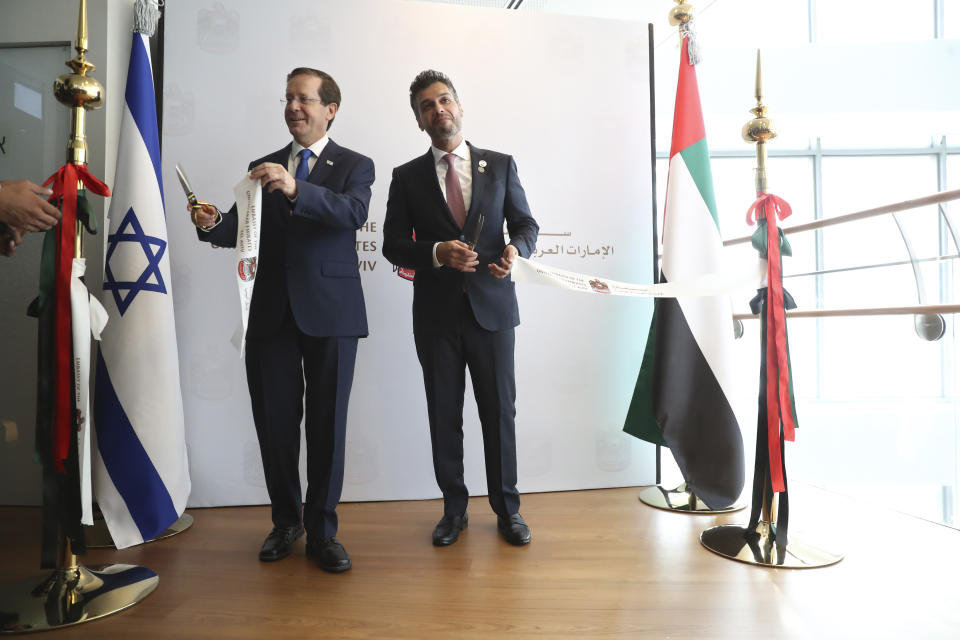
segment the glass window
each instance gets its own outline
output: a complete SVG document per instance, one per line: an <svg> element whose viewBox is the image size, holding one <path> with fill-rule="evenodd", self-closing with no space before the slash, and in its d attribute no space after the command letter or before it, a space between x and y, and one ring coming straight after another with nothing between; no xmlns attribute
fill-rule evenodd
<svg viewBox="0 0 960 640"><path fill-rule="evenodd" d="M960 199L941 204L940 209L942 216L946 218L944 223L945 231L944 255L960 255ZM956 302L958 297L958 283L960 283L960 260L954 259L938 265L942 279L942 287L941 302ZM960 189L960 154L951 154L947 156L944 184L944 190L953 190Z"/></svg>
<svg viewBox="0 0 960 640"><path fill-rule="evenodd" d="M960 39L960 0L942 0L944 17L943 24L943 37L947 39Z"/></svg>
<svg viewBox="0 0 960 640"><path fill-rule="evenodd" d="M778 0L775 5L759 7L753 0L725 0L719 3L703 3L704 7L695 14L697 32L705 48L760 48L796 46L809 43L808 0ZM758 27L759 19L762 15L762 27Z"/></svg>
<svg viewBox="0 0 960 640"><path fill-rule="evenodd" d="M823 209L825 217L833 217L931 194L937 191L936 156L828 157L823 158ZM886 215L823 229L824 269L836 269L907 260L908 255L903 238L893 217ZM890 271L866 270L853 272L858 286L846 286L848 275L825 283L824 306L886 306L896 304L916 304L917 294L909 266ZM918 258L939 255L939 224L936 206L902 212L898 216Z"/></svg>
<svg viewBox="0 0 960 640"><path fill-rule="evenodd" d="M907 111L903 111L896 113L876 113L858 112L824 115L816 123L819 127L817 131L822 149L863 149L930 148L934 141L934 132L924 125L929 119L929 114Z"/></svg>
<svg viewBox="0 0 960 640"><path fill-rule="evenodd" d="M885 397L940 396L940 344L921 341L913 332L913 316L885 316L873 318L838 318L827 321L823 336L824 356L822 385L826 396ZM937 190L936 157L932 156L854 157L823 158L823 205L826 217L857 211L933 193ZM911 265L899 265L834 273L823 276L823 303L826 308L875 307L917 304L920 295ZM830 269L909 260L901 232L892 216L882 216L823 229L824 267ZM918 258L938 255L939 224L936 206L898 213L904 234L910 241ZM935 272L926 271L923 294L927 303L939 300L939 283Z"/></svg>
<svg viewBox="0 0 960 640"><path fill-rule="evenodd" d="M816 27L815 39L819 43L839 44L846 45L860 43L877 43L932 39L934 35L934 1L906 2L902 0L873 0L868 4L862 6L862 10L837 10L835 3L821 2L817 4Z"/></svg>
<svg viewBox="0 0 960 640"><path fill-rule="evenodd" d="M25 308L36 295L40 272L40 257L44 233L25 234L14 258L3 258L0 286L0 325L3 329L3 361L12 365L0 368L0 386L3 390L2 413L4 423L8 423L7 438L0 447L0 469L4 470L4 499L6 504L39 504L42 485L40 467L33 462L35 411L30 401L9 402L11 398L33 398L36 392L36 356L37 322L25 315ZM64 162L64 145L70 130L70 112L55 100L51 91L51 79L65 72L64 62L74 54L67 46L0 48L0 180L29 179L39 185ZM95 267L88 269L88 286Z"/></svg>
<svg viewBox="0 0 960 640"><path fill-rule="evenodd" d="M0 176L5 179L28 178L39 184L60 166L64 160L63 141L68 138L70 129L69 113L54 98L50 89L50 78L62 73L64 55L70 57L72 50L64 46L16 47L0 49L0 139L4 140L4 152L0 154Z"/></svg>
<svg viewBox="0 0 960 640"><path fill-rule="evenodd" d="M960 188L960 154L947 154L947 160L946 177L945 184L946 190L952 190ZM960 201L952 201L956 203Z"/></svg>

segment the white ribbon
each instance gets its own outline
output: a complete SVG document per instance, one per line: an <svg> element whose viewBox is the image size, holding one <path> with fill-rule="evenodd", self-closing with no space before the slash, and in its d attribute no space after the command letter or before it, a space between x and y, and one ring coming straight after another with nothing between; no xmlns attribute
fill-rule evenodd
<svg viewBox="0 0 960 640"><path fill-rule="evenodd" d="M78 456L80 480L81 506L81 523L90 526L94 525L92 511L92 486L90 440L89 398L90 348L90 336L99 341L103 329L107 323L108 313L97 299L90 295L85 285L80 279L85 273L85 258L74 258L72 266L71 291L71 308L75 403L80 415L80 422L78 434Z"/></svg>
<svg viewBox="0 0 960 640"><path fill-rule="evenodd" d="M238 211L238 228L236 246L236 274L240 297L242 324L231 339L243 357L250 305L256 273L260 240L262 192L260 182L252 179L247 175L233 188Z"/></svg>
<svg viewBox="0 0 960 640"><path fill-rule="evenodd" d="M754 268L740 273L729 273L723 272L706 274L690 280L657 284L635 284L616 281L601 277L582 274L540 264L518 256L515 261L511 276L514 282L530 283L589 293L637 297L668 297L725 295L747 286L760 287L765 275L765 263L758 261Z"/></svg>

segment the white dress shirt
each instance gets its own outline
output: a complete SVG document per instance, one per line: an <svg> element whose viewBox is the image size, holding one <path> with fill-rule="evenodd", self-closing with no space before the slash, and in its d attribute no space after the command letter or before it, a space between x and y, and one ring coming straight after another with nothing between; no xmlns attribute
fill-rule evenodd
<svg viewBox="0 0 960 640"><path fill-rule="evenodd" d="M463 197L465 211L469 212L472 196L472 180L471 157L469 146L464 139L453 151L447 152L434 146L430 146L435 160L435 168L440 188L445 200L447 199L446 188L446 177L449 165L444 158L449 152L455 156L453 164L459 180ZM433 263L438 269L441 265L436 256L438 242L434 244L433 251Z"/></svg>
<svg viewBox="0 0 960 640"><path fill-rule="evenodd" d="M325 135L308 147L312 153L308 161L308 174L312 171L321 153L330 139ZM294 140L292 144L290 155L288 159L287 169L291 176L295 176L297 167L300 161L299 154L305 148L301 144Z"/></svg>

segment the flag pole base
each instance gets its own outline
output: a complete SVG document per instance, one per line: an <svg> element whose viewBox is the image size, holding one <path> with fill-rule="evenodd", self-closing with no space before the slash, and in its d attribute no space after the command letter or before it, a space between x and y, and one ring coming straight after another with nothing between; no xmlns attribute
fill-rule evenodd
<svg viewBox="0 0 960 640"><path fill-rule="evenodd" d="M720 509L712 509L702 502L689 490L685 482L674 489L665 489L659 485L648 487L640 491L638 497L641 502L653 507L669 511L696 514L711 515L735 512L745 508L745 504L737 502L728 507Z"/></svg>
<svg viewBox="0 0 960 640"><path fill-rule="evenodd" d="M88 568L81 565L56 570L47 576L0 587L0 634L9 634L48 630L88 622L123 610L141 601L156 588L160 577L153 571L136 565L115 564Z"/></svg>
<svg viewBox="0 0 960 640"><path fill-rule="evenodd" d="M790 534L788 545L777 545L775 541L776 524L760 520L757 526L751 529L735 525L722 525L711 528L703 532L700 537L701 544L709 550L729 559L749 564L774 568L797 569L809 569L831 566L843 559L843 555L830 552L808 544Z"/></svg>
<svg viewBox="0 0 960 640"><path fill-rule="evenodd" d="M86 528L85 533L88 548L115 548L115 544L104 520L95 520L94 525ZM151 540L144 541L144 543L151 542L167 538L181 533L191 527L194 523L194 519L192 515L184 513L178 520L171 524L169 528Z"/></svg>

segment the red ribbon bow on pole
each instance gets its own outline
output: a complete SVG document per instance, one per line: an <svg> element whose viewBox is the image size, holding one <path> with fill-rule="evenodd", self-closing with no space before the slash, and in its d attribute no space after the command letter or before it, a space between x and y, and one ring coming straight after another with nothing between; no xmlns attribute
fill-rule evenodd
<svg viewBox="0 0 960 640"><path fill-rule="evenodd" d="M62 214L57 238L55 286L55 322L54 345L55 360L54 389L53 450L55 464L58 471L65 472L64 461L68 456L74 397L71 391L71 318L70 293L73 260L75 256L75 236L78 181L93 193L104 196L110 196L109 187L89 173L85 165L67 163L44 182L44 186L52 185L52 194L49 201L55 205L62 198Z"/></svg>
<svg viewBox="0 0 960 640"><path fill-rule="evenodd" d="M786 338L786 326L781 264L780 241L777 219L784 219L792 214L791 206L780 197L772 194L761 193L747 211L747 223L751 226L762 219L767 223L767 260L768 266L767 283L766 344L766 391L768 438L768 450L772 490L776 492L785 492L780 436L780 424L782 419L784 440L795 441L795 420L790 396L789 367Z"/></svg>

